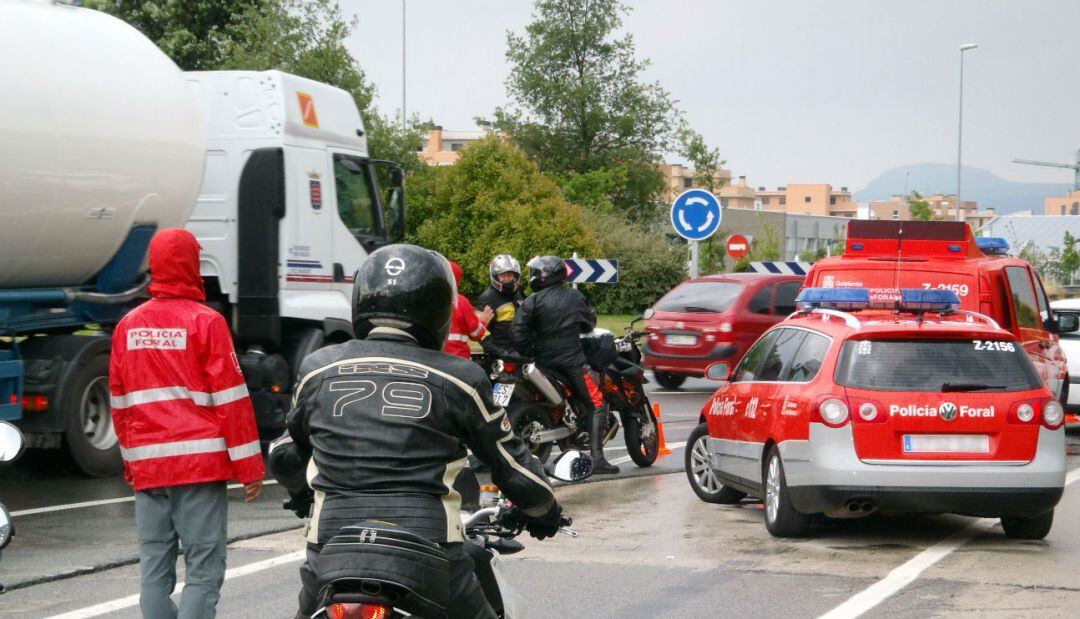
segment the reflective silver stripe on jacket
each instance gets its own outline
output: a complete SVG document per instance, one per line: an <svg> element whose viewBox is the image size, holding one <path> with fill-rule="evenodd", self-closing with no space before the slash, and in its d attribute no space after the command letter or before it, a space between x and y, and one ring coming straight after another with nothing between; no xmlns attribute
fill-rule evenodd
<svg viewBox="0 0 1080 619"><path fill-rule="evenodd" d="M234 447L228 449L229 456L232 461L235 461L261 454L260 442L256 440Z"/></svg>
<svg viewBox="0 0 1080 619"><path fill-rule="evenodd" d="M110 400L111 408L118 409L152 403L183 399L189 399L199 406L219 406L245 398L249 395L246 384L241 384L231 388L211 393L192 391L183 386L174 386L148 389L132 392L125 395L111 395Z"/></svg>
<svg viewBox="0 0 1080 619"><path fill-rule="evenodd" d="M468 342L470 338L466 335L452 333L448 335L448 341L453 341Z"/></svg>
<svg viewBox="0 0 1080 619"><path fill-rule="evenodd" d="M129 462L133 462L155 458L210 453L226 451L226 444L224 438L218 438L202 439L164 443L128 448L121 447L121 454L123 459Z"/></svg>

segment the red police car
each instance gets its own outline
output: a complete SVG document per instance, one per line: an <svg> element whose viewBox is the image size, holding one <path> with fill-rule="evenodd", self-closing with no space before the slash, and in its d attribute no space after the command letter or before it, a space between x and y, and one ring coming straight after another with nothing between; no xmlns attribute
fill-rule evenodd
<svg viewBox="0 0 1080 619"><path fill-rule="evenodd" d="M807 532L811 513L851 518L882 511L948 513L999 518L1008 537L1039 540L1048 533L1065 481L1064 410L1045 385L1016 336L985 315L959 310L961 302L952 291L903 289L887 310L871 304L869 290L807 288L799 295L799 312L766 332L729 375L726 362L708 368L709 378L728 379L702 408L706 424L694 430L688 442L686 470L694 491L706 502L734 503L748 494L765 500L765 525L773 536L801 536Z"/></svg>
<svg viewBox="0 0 1080 619"><path fill-rule="evenodd" d="M763 273L734 273L704 276L684 282L665 295L646 313L648 337L642 344L644 365L653 371L658 383L669 389L679 388L687 376L702 377L708 365L722 360L735 364L764 331L795 310L795 300L803 284L804 276Z"/></svg>

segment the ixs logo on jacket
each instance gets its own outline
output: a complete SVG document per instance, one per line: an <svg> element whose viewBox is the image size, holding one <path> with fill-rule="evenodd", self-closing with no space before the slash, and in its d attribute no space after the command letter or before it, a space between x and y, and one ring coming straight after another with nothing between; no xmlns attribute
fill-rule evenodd
<svg viewBox="0 0 1080 619"><path fill-rule="evenodd" d="M132 328L127 331L127 350L149 349L170 350L185 350L187 346L187 330L182 328Z"/></svg>
<svg viewBox="0 0 1080 619"><path fill-rule="evenodd" d="M947 421L952 421L958 418L995 418L995 406L975 407L963 405L958 406L950 402L943 402L936 406L902 405L890 404L889 415L897 417L935 417Z"/></svg>

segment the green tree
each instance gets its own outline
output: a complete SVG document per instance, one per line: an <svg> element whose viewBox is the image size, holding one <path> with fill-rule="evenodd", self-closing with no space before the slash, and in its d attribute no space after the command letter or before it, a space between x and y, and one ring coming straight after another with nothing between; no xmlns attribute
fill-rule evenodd
<svg viewBox="0 0 1080 619"><path fill-rule="evenodd" d="M719 149L715 147L711 148L700 134L684 125L678 132L680 147L680 152L688 161L694 170L693 184L714 193L722 187L722 180L718 178L719 173L726 161L721 158Z"/></svg>
<svg viewBox="0 0 1080 619"><path fill-rule="evenodd" d="M151 40L183 70L213 70L221 67L226 55L225 49L234 43L231 28L244 20L251 11L258 12L275 4L274 0L86 0L84 6L112 14L138 29Z"/></svg>
<svg viewBox="0 0 1080 619"><path fill-rule="evenodd" d="M619 259L619 282L615 284L594 284L581 286L582 292L588 296L600 313L637 314L654 304L660 297L686 278L686 245L671 245L662 232L647 229L637 224L630 223L618 215L609 214L589 215L589 223L597 233L599 244L597 257Z"/></svg>
<svg viewBox="0 0 1080 619"><path fill-rule="evenodd" d="M740 260L733 269L737 272L743 272L748 271L751 262L770 261L776 261L782 258L781 240L775 228L768 222L759 216L758 220L760 234L752 240L749 254Z"/></svg>
<svg viewBox="0 0 1080 619"><path fill-rule="evenodd" d="M1063 243L1058 264L1059 266L1059 274L1058 281L1063 285L1071 285L1073 280L1074 275L1080 267L1080 251L1076 249L1077 239L1070 234L1067 230L1064 234Z"/></svg>
<svg viewBox="0 0 1080 619"><path fill-rule="evenodd" d="M912 219L920 221L931 221L941 219L934 215L933 211L928 201L924 199L922 195L917 191L913 191L911 195L906 199L910 209Z"/></svg>
<svg viewBox="0 0 1080 619"><path fill-rule="evenodd" d="M523 151L494 135L462 148L460 160L453 166L425 168L413 175L406 187L411 216L419 223L410 229L410 242L439 251L462 266L465 273L462 283L463 294L476 295L488 284L487 266L493 255L509 252L523 262L536 255L550 254L569 256L574 252L587 256L599 256L597 239L580 208L568 202L555 182L543 175Z"/></svg>
<svg viewBox="0 0 1080 619"><path fill-rule="evenodd" d="M632 36L617 34L627 9L616 0L536 0L534 19L522 34L508 33L507 58L512 68L506 86L513 105L496 111L497 126L510 134L515 142L539 164L541 169L561 179L602 169L626 169L626 182L609 198L617 211L635 221L649 221L657 216L656 201L665 186L657 166L663 153L675 150L682 118L668 92L655 82L646 82L641 76L649 61L636 59Z"/></svg>

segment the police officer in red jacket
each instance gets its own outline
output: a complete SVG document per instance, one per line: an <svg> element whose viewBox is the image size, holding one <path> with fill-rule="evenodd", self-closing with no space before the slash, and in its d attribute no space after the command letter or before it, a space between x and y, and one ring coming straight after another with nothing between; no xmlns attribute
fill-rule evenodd
<svg viewBox="0 0 1080 619"><path fill-rule="evenodd" d="M488 307L478 315L470 301L464 295L457 293L456 298L450 332L443 351L471 360L471 349L469 345L470 340L479 342L487 336L486 327L494 315L494 310ZM453 261L449 261L457 286L460 287L463 271L459 264Z"/></svg>
<svg viewBox="0 0 1080 619"><path fill-rule="evenodd" d="M125 479L135 490L135 518L139 541L141 583L140 606L145 618L213 618L224 577L226 558L227 480L235 478L244 484L245 500L254 500L261 491L264 469L252 406L232 343L230 330L221 315L202 304L205 294L199 270L199 244L191 232L176 228L160 230L150 242L151 300L130 312L118 325L113 336L110 378L112 416L124 463ZM183 544L187 581L178 606L169 599L175 587L178 544Z"/></svg>

